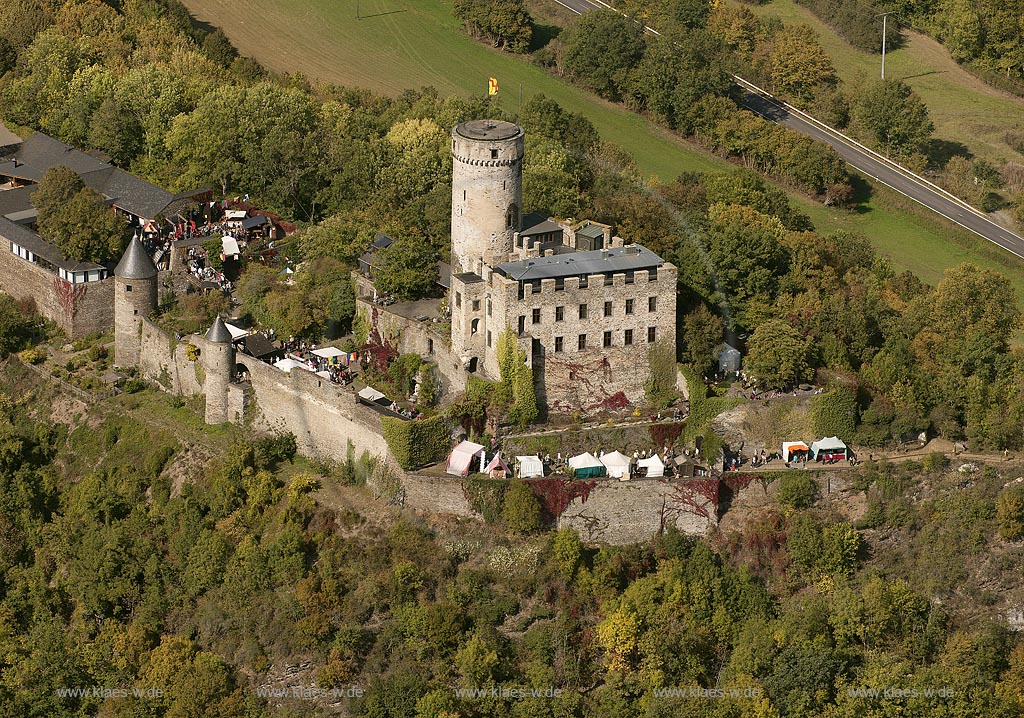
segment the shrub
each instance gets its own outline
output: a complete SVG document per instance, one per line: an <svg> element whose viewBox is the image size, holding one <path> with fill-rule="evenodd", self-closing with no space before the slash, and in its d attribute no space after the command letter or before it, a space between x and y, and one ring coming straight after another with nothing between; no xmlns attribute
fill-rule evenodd
<svg viewBox="0 0 1024 718"><path fill-rule="evenodd" d="M848 440L853 434L856 428L858 407L855 394L850 388L843 386L834 388L814 398L812 408L812 417L815 433L819 436L837 436Z"/></svg>
<svg viewBox="0 0 1024 718"><path fill-rule="evenodd" d="M467 477L463 482L463 493L472 510L481 515L486 523L496 523L502 516L504 495L509 485L506 480L493 480L479 475Z"/></svg>
<svg viewBox="0 0 1024 718"><path fill-rule="evenodd" d="M296 437L292 432L288 432L258 439L253 446L257 460L259 466L267 466L286 461L292 462L297 451L297 444Z"/></svg>
<svg viewBox="0 0 1024 718"><path fill-rule="evenodd" d="M801 472L787 473L781 480L777 496L780 503L796 509L802 509L811 507L818 497L819 489L817 484L809 474Z"/></svg>
<svg viewBox="0 0 1024 718"><path fill-rule="evenodd" d="M1016 485L1005 489L997 497L997 510L998 532L1001 537L1013 541L1019 540L1024 537L1024 486Z"/></svg>
<svg viewBox="0 0 1024 718"><path fill-rule="evenodd" d="M931 452L923 458L922 463L924 470L930 472L938 472L947 468L951 463L949 458L944 454L940 452Z"/></svg>
<svg viewBox="0 0 1024 718"><path fill-rule="evenodd" d="M540 506L529 485L517 479L510 484L505 494L501 516L510 530L520 533L531 533L541 528L541 511Z"/></svg>
<svg viewBox="0 0 1024 718"><path fill-rule="evenodd" d="M436 462L445 457L450 447L450 435L447 420L441 416L426 419L409 421L392 417L383 417L382 424L384 437L392 454L403 469L412 469Z"/></svg>
<svg viewBox="0 0 1024 718"><path fill-rule="evenodd" d="M46 350L37 347L26 349L18 353L18 357L24 362L30 364L37 364L45 360L47 356Z"/></svg>

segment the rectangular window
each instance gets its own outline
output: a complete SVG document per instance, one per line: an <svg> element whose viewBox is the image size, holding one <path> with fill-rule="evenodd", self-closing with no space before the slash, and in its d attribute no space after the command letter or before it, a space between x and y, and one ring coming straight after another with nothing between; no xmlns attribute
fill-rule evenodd
<svg viewBox="0 0 1024 718"><path fill-rule="evenodd" d="M581 275L579 281L579 288L583 289L588 287L588 277L585 275Z"/></svg>
<svg viewBox="0 0 1024 718"><path fill-rule="evenodd" d="M131 292L132 290L132 285L125 285L125 291L127 292Z"/></svg>
<svg viewBox="0 0 1024 718"><path fill-rule="evenodd" d="M633 329L624 330L624 346L631 346L633 343Z"/></svg>
<svg viewBox="0 0 1024 718"><path fill-rule="evenodd" d="M541 308L533 308L532 313L532 324L539 324L541 321Z"/></svg>
<svg viewBox="0 0 1024 718"><path fill-rule="evenodd" d="M480 301L479 299L475 299L473 300L472 301L472 311L476 312L480 310Z"/></svg>
<svg viewBox="0 0 1024 718"><path fill-rule="evenodd" d="M487 315L489 318L492 314L492 303L490 298L488 298L487 300L486 309Z"/></svg>
<svg viewBox="0 0 1024 718"><path fill-rule="evenodd" d="M610 317L612 314L612 308L613 304L612 301L604 301L604 317Z"/></svg>
<svg viewBox="0 0 1024 718"><path fill-rule="evenodd" d="M648 302L649 312L657 312L657 296L650 296Z"/></svg>
<svg viewBox="0 0 1024 718"><path fill-rule="evenodd" d="M632 315L634 312L634 299L627 299L625 302L625 315Z"/></svg>
<svg viewBox="0 0 1024 718"><path fill-rule="evenodd" d="M588 319L588 305L584 303L579 305L579 319Z"/></svg>
<svg viewBox="0 0 1024 718"><path fill-rule="evenodd" d="M606 273L604 276L604 286L609 286L613 285L613 275L610 273Z"/></svg>
<svg viewBox="0 0 1024 718"><path fill-rule="evenodd" d="M603 335L603 347L608 348L612 346L612 331L605 331Z"/></svg>
<svg viewBox="0 0 1024 718"><path fill-rule="evenodd" d="M583 352L586 348L587 342L587 334L581 334L578 338L578 349Z"/></svg>
<svg viewBox="0 0 1024 718"><path fill-rule="evenodd" d="M521 337L524 333L525 329L525 316L521 315L518 318L518 333Z"/></svg>
<svg viewBox="0 0 1024 718"><path fill-rule="evenodd" d="M455 297L456 301L455 303L457 308L461 308L462 304L461 292L456 292L456 293Z"/></svg>
<svg viewBox="0 0 1024 718"><path fill-rule="evenodd" d="M487 330L486 335L487 346L491 348L492 342L492 334L490 330Z"/></svg>
<svg viewBox="0 0 1024 718"><path fill-rule="evenodd" d="M648 327L647 338L648 343L654 343L657 338L657 332L656 327Z"/></svg>
<svg viewBox="0 0 1024 718"><path fill-rule="evenodd" d="M625 274L625 284L629 285L634 284L634 271L627 271Z"/></svg>
<svg viewBox="0 0 1024 718"><path fill-rule="evenodd" d="M658 278L658 272L657 268L651 268L648 274L648 278L649 282L656 282Z"/></svg>
<svg viewBox="0 0 1024 718"><path fill-rule="evenodd" d="M557 278L555 281L555 291L562 291L565 289L565 285L564 278Z"/></svg>
<svg viewBox="0 0 1024 718"><path fill-rule="evenodd" d="M563 352L563 337L555 337L555 341L554 350L557 354Z"/></svg>
<svg viewBox="0 0 1024 718"><path fill-rule="evenodd" d="M564 306L557 306L555 309L555 322L559 322L564 320Z"/></svg>

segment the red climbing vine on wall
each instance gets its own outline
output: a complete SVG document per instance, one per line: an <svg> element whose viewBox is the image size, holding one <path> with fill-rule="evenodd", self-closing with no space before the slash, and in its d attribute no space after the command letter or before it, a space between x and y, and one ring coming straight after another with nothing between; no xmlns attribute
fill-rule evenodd
<svg viewBox="0 0 1024 718"><path fill-rule="evenodd" d="M78 310L78 306L87 294L87 285L74 285L67 281L59 277L54 277L54 288L60 304L69 318L74 318Z"/></svg>
<svg viewBox="0 0 1024 718"><path fill-rule="evenodd" d="M399 353L396 346L387 340L380 332L378 321L378 309L373 307L371 317L371 326L367 343L361 350L368 352L373 365L379 372L384 373L392 361L397 358Z"/></svg>
<svg viewBox="0 0 1024 718"><path fill-rule="evenodd" d="M541 500L547 513L557 519L576 498L580 498L586 502L592 489L596 486L596 481L585 481L556 478L547 478L527 481L537 498Z"/></svg>
<svg viewBox="0 0 1024 718"><path fill-rule="evenodd" d="M696 478L681 482L662 481L672 489L666 498L665 514L675 516L682 513L687 513L705 518L711 521L717 521L720 479L716 478Z"/></svg>

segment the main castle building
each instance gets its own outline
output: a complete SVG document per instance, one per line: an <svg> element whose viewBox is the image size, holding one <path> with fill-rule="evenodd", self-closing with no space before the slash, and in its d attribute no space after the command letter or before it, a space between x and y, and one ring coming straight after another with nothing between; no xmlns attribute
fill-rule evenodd
<svg viewBox="0 0 1024 718"><path fill-rule="evenodd" d="M633 403L642 403L650 372L649 352L655 342L664 342L674 349L676 334L676 267L644 247L626 243L604 225L588 222L576 226L538 217L522 226L522 165L525 133L517 125L503 121L475 120L458 125L452 132L452 272L449 301L452 314L451 347L466 368L495 380L500 376L496 351L499 334L511 328L534 371L539 397L553 411L592 407L620 395Z"/></svg>

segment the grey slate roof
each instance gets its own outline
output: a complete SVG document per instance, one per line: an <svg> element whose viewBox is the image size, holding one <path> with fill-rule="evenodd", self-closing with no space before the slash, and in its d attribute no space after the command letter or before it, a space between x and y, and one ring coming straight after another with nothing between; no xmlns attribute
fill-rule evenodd
<svg viewBox="0 0 1024 718"><path fill-rule="evenodd" d="M389 236L382 232L379 232L376 236L371 245L373 249L385 249L391 246L393 239Z"/></svg>
<svg viewBox="0 0 1024 718"><path fill-rule="evenodd" d="M232 336L220 316L218 315L210 328L206 333L204 338L208 341L216 343L230 343L232 340Z"/></svg>
<svg viewBox="0 0 1024 718"><path fill-rule="evenodd" d="M37 182L41 180L48 169L62 165L68 167L80 175L109 167L109 165L71 146L65 144L40 132L36 132L21 143L5 162L0 162L0 174Z"/></svg>
<svg viewBox="0 0 1024 718"><path fill-rule="evenodd" d="M620 273L655 268L663 264L663 259L648 249L639 245L630 245L625 247L579 252L571 252L501 264L495 270L509 278L521 281L528 281L541 279L612 273Z"/></svg>
<svg viewBox="0 0 1024 718"><path fill-rule="evenodd" d="M124 279L151 279L157 276L157 268L137 237L133 237L120 261L114 271L115 276Z"/></svg>
<svg viewBox="0 0 1024 718"><path fill-rule="evenodd" d="M268 218L264 215L258 215L246 218L242 220L241 224L243 229L250 230L260 227L268 223Z"/></svg>
<svg viewBox="0 0 1024 718"><path fill-rule="evenodd" d="M546 220L537 223L519 232L523 236L529 236L563 231L563 227L549 219L544 219Z"/></svg>
<svg viewBox="0 0 1024 718"><path fill-rule="evenodd" d="M86 185L109 198L115 206L136 216L151 219L168 212L177 203L208 190L204 189L174 194L119 169L87 153L58 141L38 131L0 160L0 174L38 183L49 169L59 166L66 166L80 176Z"/></svg>
<svg viewBox="0 0 1024 718"><path fill-rule="evenodd" d="M15 223L5 217L0 217L0 236L30 251L42 259L57 267L70 271L83 271L105 269L102 265L65 259L61 252L52 244L44 240L36 233L30 229ZM10 251L6 246L1 251Z"/></svg>

